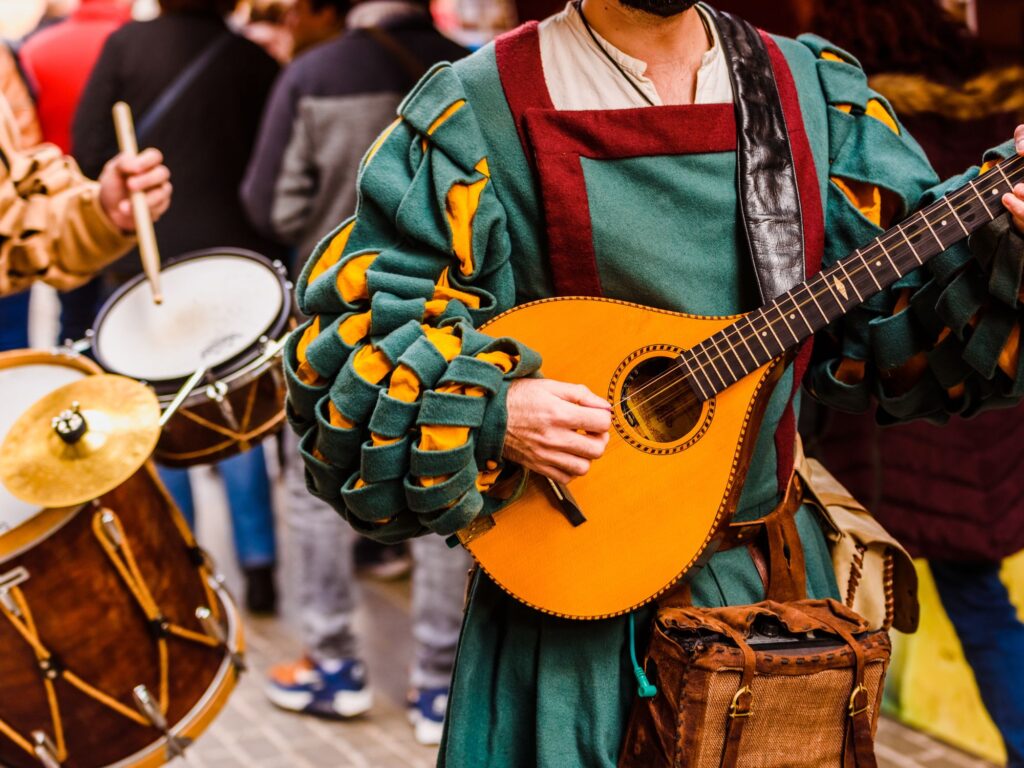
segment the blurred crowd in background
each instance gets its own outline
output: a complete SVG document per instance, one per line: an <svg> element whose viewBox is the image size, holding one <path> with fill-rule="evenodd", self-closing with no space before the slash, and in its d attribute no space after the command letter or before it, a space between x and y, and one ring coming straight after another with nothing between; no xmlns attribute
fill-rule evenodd
<svg viewBox="0 0 1024 768"><path fill-rule="evenodd" d="M173 207L156 228L164 260L209 247L243 247L300 270L309 249L355 210L354 183L362 154L392 119L399 100L434 62L460 57L522 21L544 17L565 5L554 0L410 0L58 0L0 0L0 87L17 118L24 146L52 141L93 177L116 150L110 107L123 98L135 112L141 143L162 149L176 189ZM960 636L990 714L1004 737L1011 765L1024 765L1024 708L1015 689L1024 678L1024 631L999 575L1001 562L1024 548L1024 417L1018 412L985 415L940 431L927 423L882 431L869 419L820 414L803 425L808 444L916 555L929 558L943 604ZM714 4L780 34L817 33L852 51L944 176L961 170L1024 119L1024 4L1019 0L793 0L768 3L728 0ZM289 528L289 543L300 548L300 631L308 653L271 671L267 692L276 704L294 710L352 716L370 709L372 696L351 621L357 600L351 585L357 567L387 576L401 575L415 562L413 604L416 657L412 662L410 713L421 742L438 741L461 612L466 560L444 555L443 542L416 542L409 552L358 542L334 511L307 495L293 445L285 438L281 449L289 509L278 512ZM256 614L276 611L274 514L263 446L218 465L229 499L238 557L247 578L246 606ZM103 303L141 268L132 253L88 284L61 296L59 337L36 343L84 339ZM0 300L0 349L28 347L29 293ZM196 516L187 471L166 469L161 474L189 521Z"/></svg>

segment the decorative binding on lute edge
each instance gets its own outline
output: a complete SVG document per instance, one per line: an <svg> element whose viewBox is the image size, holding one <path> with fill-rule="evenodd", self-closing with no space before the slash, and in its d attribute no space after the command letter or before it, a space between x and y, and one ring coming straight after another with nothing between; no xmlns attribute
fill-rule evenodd
<svg viewBox="0 0 1024 768"><path fill-rule="evenodd" d="M842 260L748 314L679 356L679 369L699 398L706 401L743 377L787 351L910 272L1006 212L1000 198L1024 180L1024 157L1017 156L997 163L987 173L914 214Z"/></svg>

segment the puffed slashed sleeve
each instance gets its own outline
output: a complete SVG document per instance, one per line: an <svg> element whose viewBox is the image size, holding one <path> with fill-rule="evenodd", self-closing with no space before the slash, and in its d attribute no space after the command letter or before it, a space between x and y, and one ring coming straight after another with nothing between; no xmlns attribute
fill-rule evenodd
<svg viewBox="0 0 1024 768"><path fill-rule="evenodd" d="M430 531L449 536L501 502L485 496L503 469L502 454L506 422L505 395L511 380L535 373L541 362L535 353L510 339L491 338L474 328L513 305L514 288L505 215L489 177L485 144L457 77L449 66L434 68L399 108L400 117L381 135L362 160L357 213L317 245L300 278L297 293L300 307L310 319L290 336L285 351L289 419L299 435L310 491L334 506L358 531L382 541L396 541Z"/></svg>
<svg viewBox="0 0 1024 768"><path fill-rule="evenodd" d="M1021 318L1020 287L1024 255L1024 240L1004 215L966 240L943 252L834 324L818 343L807 382L812 393L825 404L856 413L877 404L876 417L881 424L926 417L940 422L952 414L972 415L982 408L1016 403L1024 393L1024 376L1018 351ZM828 104L830 178L826 203L826 265L831 265L919 209L987 171L993 162L1013 153L1010 142L986 154L984 164L940 184L918 144L908 135L884 97L872 91L862 70L849 54L812 35L800 38L816 55L819 78Z"/></svg>
<svg viewBox="0 0 1024 768"><path fill-rule="evenodd" d="M135 241L112 223L100 204L98 183L84 177L73 160L53 145L41 144L24 151L17 148L17 129L5 102L0 101L0 296L26 289L38 279L63 290L81 285L97 271L127 251Z"/></svg>

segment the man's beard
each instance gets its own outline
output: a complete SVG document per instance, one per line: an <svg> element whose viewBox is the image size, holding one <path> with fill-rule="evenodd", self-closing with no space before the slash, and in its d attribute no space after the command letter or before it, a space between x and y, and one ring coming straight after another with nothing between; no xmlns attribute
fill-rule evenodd
<svg viewBox="0 0 1024 768"><path fill-rule="evenodd" d="M677 15L691 8L696 4L696 0L618 0L622 5L656 15L665 18Z"/></svg>

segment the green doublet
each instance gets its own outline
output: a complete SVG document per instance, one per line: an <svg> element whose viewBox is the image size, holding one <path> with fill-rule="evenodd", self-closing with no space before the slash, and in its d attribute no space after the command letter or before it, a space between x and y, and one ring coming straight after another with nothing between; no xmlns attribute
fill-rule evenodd
<svg viewBox="0 0 1024 768"><path fill-rule="evenodd" d="M493 340L472 329L510 306L555 294L545 256L541 203L501 87L492 45L459 64L434 68L400 108L402 119L371 149L361 174L358 215L318 245L297 287L301 307L314 318L292 335L286 351L290 421L301 434L311 492L329 501L361 532L389 541L427 533L449 535L501 503L487 495L486 473L500 467L505 424L504 394L511 379L544 371L540 360L514 340ZM514 602L484 576L475 578L466 615L439 764L451 768L613 768L636 683L628 664L627 618L577 623L547 616ZM583 162L598 270L606 295L678 311L719 315L751 310L759 300L737 215L735 152L713 154ZM831 329L845 356L868 362L860 384L842 384L834 377L836 346L828 345L810 369L817 394L847 407L865 406L873 396L893 418L974 408L946 394L951 383L968 381L971 393L1017 397L1018 383L997 371L998 333L980 350L955 334L913 391L894 400L882 387L876 366L892 367L908 359L928 341L922 331L972 314L980 302L1001 302L1018 322L1018 308L1008 295L1020 257L1002 234L998 239L1003 291L990 298L980 264L961 246L901 282L915 291L914 316L891 328L895 294L887 290ZM819 179L826 228L826 266L880 232L829 178L836 176L883 187L899 199L903 216L925 202L938 182L914 140L866 114L874 95L853 60L816 38L777 41L793 72ZM740 519L756 519L779 500L774 434L793 390L791 368L772 396L741 499ZM701 605L746 604L764 599L762 582L745 549L716 554L692 582L694 601ZM810 597L837 597L827 546L815 516L806 508L798 513ZM411 437L440 425L468 429L464 444L430 452ZM423 327L452 329L462 345L454 355ZM401 369L413 372L420 385L410 401L395 383ZM965 291L950 291L965 265L978 291L958 304ZM487 369L492 353L508 355L509 366ZM641 634L653 610L636 614Z"/></svg>

